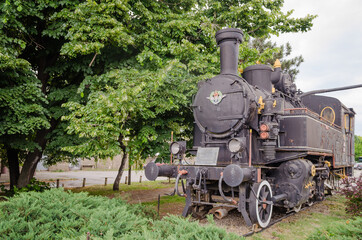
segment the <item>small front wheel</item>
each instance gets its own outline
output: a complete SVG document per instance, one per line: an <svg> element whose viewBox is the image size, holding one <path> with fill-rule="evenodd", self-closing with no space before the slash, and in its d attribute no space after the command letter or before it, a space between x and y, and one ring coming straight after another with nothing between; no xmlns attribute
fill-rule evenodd
<svg viewBox="0 0 362 240"><path fill-rule="evenodd" d="M250 217L253 223L258 223L260 227L265 228L269 225L271 219L273 207L273 203L271 199L272 197L272 190L270 185L268 181L264 180L263 182L257 183L254 184L250 193L249 211Z"/></svg>

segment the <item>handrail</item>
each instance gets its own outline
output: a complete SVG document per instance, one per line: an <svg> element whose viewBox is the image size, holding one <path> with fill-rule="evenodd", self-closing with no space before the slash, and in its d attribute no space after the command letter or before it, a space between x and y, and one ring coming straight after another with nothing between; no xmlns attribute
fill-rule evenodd
<svg viewBox="0 0 362 240"><path fill-rule="evenodd" d="M324 122L329 124L329 125L334 127L338 129L342 129L342 127L333 123L332 123L328 120L322 117L318 114L314 112L307 108L287 108L289 109L284 109L284 111L289 111L289 114L298 114L296 113L291 113L291 111L306 111L303 113L306 113L308 115L323 121Z"/></svg>

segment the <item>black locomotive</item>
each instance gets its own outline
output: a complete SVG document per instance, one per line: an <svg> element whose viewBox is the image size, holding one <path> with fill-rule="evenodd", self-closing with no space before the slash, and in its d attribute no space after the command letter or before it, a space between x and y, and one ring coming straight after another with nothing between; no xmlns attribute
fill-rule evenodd
<svg viewBox="0 0 362 240"><path fill-rule="evenodd" d="M247 225L258 224L263 228L268 226L273 212L273 206L283 207L290 211L298 211L303 204L311 205L315 201L324 200L325 190L333 189L339 178L352 175L354 159L354 110L346 107L336 98L314 95L319 93L358 87L362 85L357 85L343 88L322 90L303 93L298 91L290 76L282 72L280 62L276 61L274 68L259 64L247 67L243 72L241 78L238 72L238 49L243 37L241 29L221 29L216 34L216 40L220 50L221 74L198 83L198 90L192 105L195 121L193 149L189 150L197 156L193 166L180 160L180 164L166 165L159 165L152 162L145 167L146 178L153 181L159 176L176 177L175 193L186 198L186 205L183 212L184 217L190 214L201 215L207 213L212 207L219 207L219 214L224 215L227 209L237 208L243 217ZM174 156L182 160L186 149L186 143L182 142L172 142L170 149ZM181 180L184 193L179 193L179 181ZM185 186L182 180L186 180Z"/></svg>

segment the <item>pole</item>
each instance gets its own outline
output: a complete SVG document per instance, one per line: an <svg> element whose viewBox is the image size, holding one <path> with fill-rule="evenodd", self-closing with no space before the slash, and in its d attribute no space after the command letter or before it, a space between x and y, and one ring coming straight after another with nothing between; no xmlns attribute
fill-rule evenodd
<svg viewBox="0 0 362 240"><path fill-rule="evenodd" d="M104 186L108 185L107 184L107 177L105 177L105 181Z"/></svg>
<svg viewBox="0 0 362 240"><path fill-rule="evenodd" d="M358 85L354 85L348 86L335 88L325 89L315 90L303 93L300 95L298 96L302 97L313 94L324 93L338 91L351 89L355 88L359 88L362 87L362 84L356 84Z"/></svg>
<svg viewBox="0 0 362 240"><path fill-rule="evenodd" d="M131 185L131 163L129 159L129 163L128 176L128 185Z"/></svg>
<svg viewBox="0 0 362 240"><path fill-rule="evenodd" d="M173 164L173 155L171 152L170 157L170 163ZM171 131L171 145L173 141L173 131Z"/></svg>
<svg viewBox="0 0 362 240"><path fill-rule="evenodd" d="M249 167L251 167L251 161L252 147L252 129L250 129L249 136Z"/></svg>
<svg viewBox="0 0 362 240"><path fill-rule="evenodd" d="M57 179L56 182L56 188L59 188L59 179Z"/></svg>
<svg viewBox="0 0 362 240"><path fill-rule="evenodd" d="M160 194L158 194L158 202L157 211L159 217L160 215L159 216L160 207Z"/></svg>
<svg viewBox="0 0 362 240"><path fill-rule="evenodd" d="M85 187L86 182L86 178L83 178L83 182L82 187Z"/></svg>
<svg viewBox="0 0 362 240"><path fill-rule="evenodd" d="M139 183L143 182L142 181L142 174L140 177Z"/></svg>

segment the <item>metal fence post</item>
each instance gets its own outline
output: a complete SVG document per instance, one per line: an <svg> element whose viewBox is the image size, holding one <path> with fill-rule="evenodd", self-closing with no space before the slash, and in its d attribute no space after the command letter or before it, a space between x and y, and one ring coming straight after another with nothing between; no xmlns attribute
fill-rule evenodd
<svg viewBox="0 0 362 240"><path fill-rule="evenodd" d="M83 178L83 182L82 187L85 187L86 182L86 178Z"/></svg>
<svg viewBox="0 0 362 240"><path fill-rule="evenodd" d="M158 216L160 219L160 214L159 216L160 212L159 214L160 208L160 194L158 194L158 199L157 204L158 202L157 209Z"/></svg>

